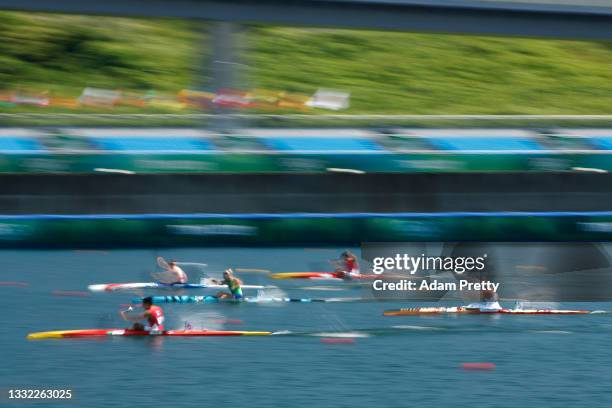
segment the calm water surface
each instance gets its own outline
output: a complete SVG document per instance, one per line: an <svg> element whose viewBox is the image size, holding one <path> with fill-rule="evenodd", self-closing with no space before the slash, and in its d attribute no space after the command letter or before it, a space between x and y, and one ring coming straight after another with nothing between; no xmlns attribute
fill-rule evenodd
<svg viewBox="0 0 612 408"><path fill-rule="evenodd" d="M165 305L169 328L182 328L187 321L195 327L281 331L289 334L263 337L185 338L117 338L26 341L28 332L48 330L125 327L117 312L134 294L102 294L90 296L61 296L57 291L84 291L89 283L149 281L148 273L154 270L157 254L182 261L207 263L209 267L186 266L192 277L203 272L217 276L226 266L270 269L277 272L322 269L341 249L219 249L75 251L0 251L3 262L1 281L28 282L28 287L0 286L0 303L2 307L0 384L3 394L0 406L97 407L148 406L201 407L392 407L523 407L612 406L612 317L605 315L581 316L478 316L382 317L383 310L408 305L400 303L350 303L259 305L247 304ZM5 398L8 388L72 388L75 398L68 402L12 402ZM357 296L357 290L317 291L303 288L312 284L292 282L285 292L292 297ZM461 369L463 362L494 362L496 370L472 372ZM346 332L354 336L351 344L325 344L321 338ZM272 284L262 274L242 275L247 284ZM612 304L581 305L597 309L612 310Z"/></svg>

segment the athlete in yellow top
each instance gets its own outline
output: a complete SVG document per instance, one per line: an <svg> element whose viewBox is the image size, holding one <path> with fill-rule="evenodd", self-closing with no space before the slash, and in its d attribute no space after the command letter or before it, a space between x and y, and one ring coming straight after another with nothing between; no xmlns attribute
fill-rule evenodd
<svg viewBox="0 0 612 408"><path fill-rule="evenodd" d="M218 298L223 299L230 299L241 300L243 297L242 286L242 281L234 276L232 268L227 268L223 274L224 280L212 280L213 283L220 284L226 284L230 292L219 292L217 295Z"/></svg>

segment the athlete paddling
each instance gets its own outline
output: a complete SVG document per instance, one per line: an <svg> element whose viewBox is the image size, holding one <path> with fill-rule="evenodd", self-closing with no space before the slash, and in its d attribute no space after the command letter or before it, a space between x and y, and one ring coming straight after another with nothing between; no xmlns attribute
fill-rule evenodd
<svg viewBox="0 0 612 408"><path fill-rule="evenodd" d="M213 283L220 284L224 284L228 286L229 292L219 292L216 296L220 299L232 299L239 300L243 299L242 284L241 280L235 277L231 268L229 268L223 273L224 280L212 280Z"/></svg>
<svg viewBox="0 0 612 408"><path fill-rule="evenodd" d="M480 302L472 303L464 307L469 310L477 310L483 312L493 312L501 310L502 308L498 301L499 299L497 293L493 290L481 290L481 298Z"/></svg>
<svg viewBox="0 0 612 408"><path fill-rule="evenodd" d="M349 251L344 251L338 260L333 261L336 267L335 271L338 276L345 279L349 279L354 276L360 273L358 264L357 257Z"/></svg>
<svg viewBox="0 0 612 408"><path fill-rule="evenodd" d="M136 315L130 315L125 311L120 311L120 314L124 320L134 322L132 329L134 330L154 332L160 332L164 330L163 321L164 323L164 313L162 308L153 304L151 297L147 297L142 300L142 307L145 309L143 313ZM146 326L139 322L142 320L146 320Z"/></svg>
<svg viewBox="0 0 612 408"><path fill-rule="evenodd" d="M166 270L162 273L156 274L155 278L161 283L168 284L183 284L188 282L188 277L186 273L178 266L176 261L172 260L165 265L164 266Z"/></svg>

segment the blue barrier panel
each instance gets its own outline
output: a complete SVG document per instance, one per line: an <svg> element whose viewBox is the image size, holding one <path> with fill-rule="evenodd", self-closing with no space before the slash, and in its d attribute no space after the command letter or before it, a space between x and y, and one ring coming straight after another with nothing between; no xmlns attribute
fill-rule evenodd
<svg viewBox="0 0 612 408"><path fill-rule="evenodd" d="M612 135L610 136L592 137L588 138L591 143L592 144L599 149L604 150L612 150Z"/></svg>
<svg viewBox="0 0 612 408"><path fill-rule="evenodd" d="M22 153L26 152L30 153L35 152L40 152L44 151L42 146L36 139L25 137L21 137L10 136L6 137L0 137L0 152L5 153Z"/></svg>
<svg viewBox="0 0 612 408"><path fill-rule="evenodd" d="M214 146L207 141L199 138L191 137L179 137L170 135L166 137L136 137L132 136L114 137L90 137L89 139L101 149L109 151L158 151L162 152L171 151L206 151L215 150Z"/></svg>
<svg viewBox="0 0 612 408"><path fill-rule="evenodd" d="M455 137L427 137L427 140L438 149L444 150L461 151L472 151L476 150L485 151L506 151L510 150L515 151L521 150L526 151L543 150L541 146L531 139L515 137L471 137L467 136Z"/></svg>
<svg viewBox="0 0 612 408"><path fill-rule="evenodd" d="M306 137L261 137L260 139L270 149L281 151L332 151L336 152L347 151L379 151L386 150L372 140L364 138L330 137L315 137L310 136Z"/></svg>

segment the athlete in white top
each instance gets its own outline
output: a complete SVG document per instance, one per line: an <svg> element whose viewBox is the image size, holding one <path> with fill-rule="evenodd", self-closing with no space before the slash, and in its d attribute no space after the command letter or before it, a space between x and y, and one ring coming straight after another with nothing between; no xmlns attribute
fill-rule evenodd
<svg viewBox="0 0 612 408"><path fill-rule="evenodd" d="M483 312L491 312L500 310L502 308L498 301L498 296L496 292L489 290L485 290L481 292L481 301L479 302L469 304L464 308L469 309L477 309Z"/></svg>
<svg viewBox="0 0 612 408"><path fill-rule="evenodd" d="M164 272L154 275L159 282L167 284L182 283L188 283L188 277L186 273L177 265L176 261L173 260L168 262L168 268Z"/></svg>

